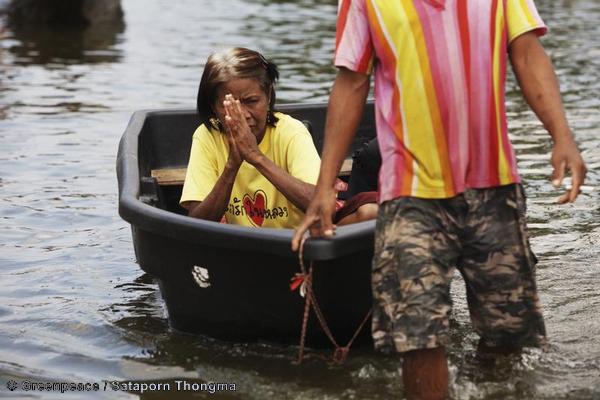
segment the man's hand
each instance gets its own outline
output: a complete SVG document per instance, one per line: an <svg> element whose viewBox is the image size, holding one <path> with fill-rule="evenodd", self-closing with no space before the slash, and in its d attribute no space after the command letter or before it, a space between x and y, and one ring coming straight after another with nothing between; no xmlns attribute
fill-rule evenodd
<svg viewBox="0 0 600 400"><path fill-rule="evenodd" d="M306 232L310 231L311 237L333 237L335 230L332 220L335 210L335 202L336 192L334 186L343 159L359 125L365 101L369 92L370 80L369 75L351 71L345 68L340 68L332 89L328 105L321 168L314 197L307 208L304 220L296 230L292 242L292 250L297 251Z"/></svg>
<svg viewBox="0 0 600 400"><path fill-rule="evenodd" d="M295 230L292 242L292 251L298 251L301 241L307 231L309 231L311 237L333 237L336 226L331 222L335 211L335 191L333 187L331 189L325 190L321 190L316 193L308 208L304 219L300 226Z"/></svg>
<svg viewBox="0 0 600 400"><path fill-rule="evenodd" d="M584 162L578 150L571 131L568 126L561 98L558 84L550 58L548 57L535 32L528 32L514 39L509 48L512 65L525 99L548 131L554 142L554 147L551 159L551 163L553 167L552 182L555 187L559 187L568 170L572 175L572 187L556 201L560 204L575 201L583 184L587 170Z"/></svg>
<svg viewBox="0 0 600 400"><path fill-rule="evenodd" d="M553 167L552 179L552 183L556 188L560 187L567 171L571 171L572 181L571 187L556 201L560 204L570 203L574 202L580 192L580 188L584 181L587 171L585 164L571 135L562 135L567 139L561 140L557 140L554 145L551 159L551 163Z"/></svg>

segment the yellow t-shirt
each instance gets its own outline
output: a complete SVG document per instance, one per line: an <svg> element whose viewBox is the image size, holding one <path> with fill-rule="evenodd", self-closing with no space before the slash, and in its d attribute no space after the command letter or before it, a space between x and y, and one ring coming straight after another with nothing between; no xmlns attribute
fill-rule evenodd
<svg viewBox="0 0 600 400"><path fill-rule="evenodd" d="M305 214L296 207L268 180L254 167L243 161L235 180L225 218L228 223L253 227L294 228L300 223ZM320 165L320 160L310 134L303 123L285 114L275 113L278 120L276 127L267 126L266 133L259 146L260 151L278 166L291 175L307 183L316 184ZM202 125L194 133L186 177L180 202L191 201L203 201L211 191L224 170L229 155L229 146L225 134Z"/></svg>

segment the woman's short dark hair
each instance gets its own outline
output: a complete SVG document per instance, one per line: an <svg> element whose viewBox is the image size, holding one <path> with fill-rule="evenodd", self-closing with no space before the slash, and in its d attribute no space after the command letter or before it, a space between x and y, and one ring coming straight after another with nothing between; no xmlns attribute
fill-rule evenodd
<svg viewBox="0 0 600 400"><path fill-rule="evenodd" d="M266 95L270 97L267 123L274 126L277 121L274 115L274 107L276 100L274 86L279 77L279 73L275 64L267 60L258 52L245 48L235 47L211 54L208 58L203 72L198 91L197 102L197 110L201 122L207 126L220 130L217 117L213 109L218 86L223 83L236 79L256 79Z"/></svg>

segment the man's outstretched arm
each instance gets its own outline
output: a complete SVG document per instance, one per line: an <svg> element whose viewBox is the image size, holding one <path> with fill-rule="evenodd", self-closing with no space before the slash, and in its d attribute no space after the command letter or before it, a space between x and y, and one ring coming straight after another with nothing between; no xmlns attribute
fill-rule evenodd
<svg viewBox="0 0 600 400"><path fill-rule="evenodd" d="M320 172L314 196L306 212L304 220L296 230L292 242L292 248L295 252L299 247L300 241L305 232L310 229L311 236L333 236L334 227L332 221L335 208L335 195L334 184L340 169L343 160L360 122L365 102L369 91L370 81L370 75L354 72L344 68L340 68L332 89L329 101L325 129L325 135Z"/></svg>
<svg viewBox="0 0 600 400"><path fill-rule="evenodd" d="M512 66L522 91L527 102L543 124L552 138L554 145L551 161L553 167L552 182L555 186L559 187L567 171L571 171L572 179L572 188L558 199L558 203L574 202L584 181L587 170L584 162L580 154L566 119L558 84L552 64L535 33L531 32L517 37L510 45L509 50Z"/></svg>

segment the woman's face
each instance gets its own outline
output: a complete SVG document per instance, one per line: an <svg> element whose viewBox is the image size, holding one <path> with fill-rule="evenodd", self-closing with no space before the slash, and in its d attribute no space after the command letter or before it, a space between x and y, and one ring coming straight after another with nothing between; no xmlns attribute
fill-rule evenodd
<svg viewBox="0 0 600 400"><path fill-rule="evenodd" d="M225 121L225 110L223 104L226 95L229 94L233 95L234 99L239 100L241 105L244 116L253 134L257 137L259 143L265 132L270 99L265 93L256 79L248 78L242 78L236 79L220 84L217 89L217 98L214 107L214 111L220 121Z"/></svg>

